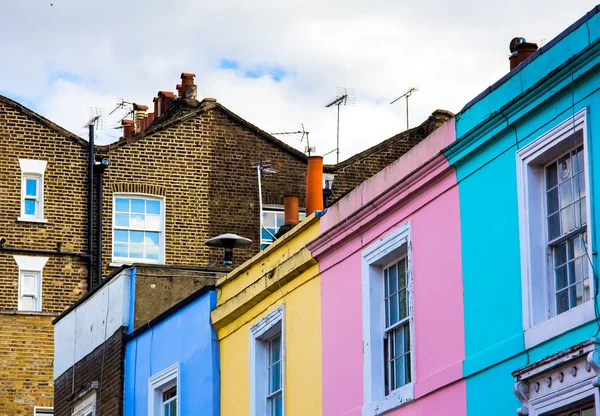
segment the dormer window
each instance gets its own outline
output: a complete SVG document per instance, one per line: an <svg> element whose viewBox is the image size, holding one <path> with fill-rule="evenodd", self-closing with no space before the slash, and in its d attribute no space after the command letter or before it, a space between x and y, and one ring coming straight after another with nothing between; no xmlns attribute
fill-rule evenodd
<svg viewBox="0 0 600 416"><path fill-rule="evenodd" d="M19 159L21 171L21 214L17 221L42 222L48 222L44 218L43 212L44 192L44 173L47 165L47 161L24 159Z"/></svg>

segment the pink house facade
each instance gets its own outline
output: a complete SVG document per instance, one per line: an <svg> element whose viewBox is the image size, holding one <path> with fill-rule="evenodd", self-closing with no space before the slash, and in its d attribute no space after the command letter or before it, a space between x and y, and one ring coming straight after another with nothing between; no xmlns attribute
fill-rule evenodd
<svg viewBox="0 0 600 416"><path fill-rule="evenodd" d="M321 220L321 236L309 244L309 249L320 263L322 291L323 416L367 416L385 413L392 415L466 415L466 389L461 366L465 356L459 199L455 173L440 151L455 140L455 127L452 119L383 171L366 181L328 210Z"/></svg>

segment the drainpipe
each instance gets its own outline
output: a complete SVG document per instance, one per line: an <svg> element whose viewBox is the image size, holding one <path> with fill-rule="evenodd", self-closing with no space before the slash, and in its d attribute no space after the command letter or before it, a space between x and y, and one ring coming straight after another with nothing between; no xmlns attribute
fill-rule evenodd
<svg viewBox="0 0 600 416"><path fill-rule="evenodd" d="M98 170L97 185L96 191L97 195L97 214L96 243L97 247L96 256L96 285L100 284L102 280L102 221L103 217L102 213L103 207L103 180L104 172L109 163L109 159L103 159L97 166Z"/></svg>
<svg viewBox="0 0 600 416"><path fill-rule="evenodd" d="M87 239L88 245L87 249L88 259L88 277L87 288L88 292L92 290L93 284L93 239L93 197L94 187L93 172L95 163L94 158L94 126L92 122L89 126L89 161L88 172L89 176L88 191L88 216Z"/></svg>

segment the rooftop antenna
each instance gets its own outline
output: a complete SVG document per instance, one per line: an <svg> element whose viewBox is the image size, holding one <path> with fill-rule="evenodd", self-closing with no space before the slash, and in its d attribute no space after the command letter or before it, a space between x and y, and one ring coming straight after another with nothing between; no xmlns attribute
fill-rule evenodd
<svg viewBox="0 0 600 416"><path fill-rule="evenodd" d="M309 140L309 132L305 128L304 124L301 122L301 130L295 131L288 131L269 133L272 135L301 135L299 141L303 142L306 137L306 145L304 151L309 157L312 153L316 152L316 147L311 147Z"/></svg>
<svg viewBox="0 0 600 416"><path fill-rule="evenodd" d="M118 121L119 123L123 120L134 114L134 103L131 101L126 100L122 98L110 112L109 115L113 115L117 110L126 110L126 112L124 116Z"/></svg>
<svg viewBox="0 0 600 416"><path fill-rule="evenodd" d="M407 126L406 128L408 131L409 127L409 112L408 99L412 94L414 92L418 91L418 88L414 87L412 87L406 92L402 95L390 102L390 104L394 104L394 103L402 98L406 98L406 124Z"/></svg>
<svg viewBox="0 0 600 416"><path fill-rule="evenodd" d="M355 105L355 97L354 90L350 88L344 87L337 87L336 92L336 98L335 98L325 105L326 109L337 105L337 132L336 147L337 163L339 163L340 146L339 144L340 122L340 105Z"/></svg>
<svg viewBox="0 0 600 416"><path fill-rule="evenodd" d="M271 161L268 159L255 162L253 162L252 166L255 171L256 172L252 174L257 178L258 182L259 204L259 239L262 234L263 230L275 240L275 236L264 226L263 219L262 189L261 184L262 176L269 176L273 174L277 173L277 171L271 167Z"/></svg>

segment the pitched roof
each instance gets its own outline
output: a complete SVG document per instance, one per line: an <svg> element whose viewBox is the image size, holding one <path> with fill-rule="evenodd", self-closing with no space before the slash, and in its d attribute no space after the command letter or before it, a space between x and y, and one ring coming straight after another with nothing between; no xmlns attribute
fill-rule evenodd
<svg viewBox="0 0 600 416"><path fill-rule="evenodd" d="M23 105L12 100L0 94L0 103L3 103L13 108L57 133L84 146L82 147L88 148L88 141L58 125Z"/></svg>

